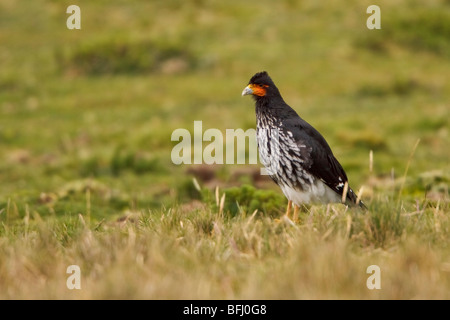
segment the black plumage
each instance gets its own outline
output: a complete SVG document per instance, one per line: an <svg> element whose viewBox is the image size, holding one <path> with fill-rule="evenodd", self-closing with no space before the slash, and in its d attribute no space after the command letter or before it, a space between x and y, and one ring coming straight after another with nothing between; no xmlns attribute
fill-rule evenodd
<svg viewBox="0 0 450 320"><path fill-rule="evenodd" d="M277 87L266 72L261 72L256 74L250 79L249 84L244 90L242 95L251 95L255 98L257 124L256 128L258 149L261 161L270 176L281 188L288 200L299 206L304 203L319 203L342 202L352 205L358 205L365 208L364 204L359 200L353 190L349 187L346 173L334 155L327 142L317 130L304 120L284 101Z"/></svg>

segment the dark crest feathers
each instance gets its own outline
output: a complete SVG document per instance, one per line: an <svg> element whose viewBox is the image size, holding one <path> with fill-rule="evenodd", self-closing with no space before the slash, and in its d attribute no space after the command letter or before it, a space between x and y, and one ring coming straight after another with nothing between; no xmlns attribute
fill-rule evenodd
<svg viewBox="0 0 450 320"><path fill-rule="evenodd" d="M275 86L272 80L266 71L262 71L262 72L257 73L250 79L249 84L263 84Z"/></svg>

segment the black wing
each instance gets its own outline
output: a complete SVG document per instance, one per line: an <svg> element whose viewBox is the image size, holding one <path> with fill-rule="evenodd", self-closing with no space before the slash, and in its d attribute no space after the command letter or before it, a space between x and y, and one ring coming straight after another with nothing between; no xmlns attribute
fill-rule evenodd
<svg viewBox="0 0 450 320"><path fill-rule="evenodd" d="M348 185L348 179L344 170L338 161L334 156L331 149L326 141L323 137L317 130L304 120L298 117L292 117L283 121L285 130L291 131L294 139L298 145L306 146L308 148L302 148L303 151L309 151L309 155L302 155L304 160L303 167L317 178L321 180L330 188L340 196L342 196L347 182L347 194L346 196L347 202L356 204L357 196ZM361 201L360 207L365 207Z"/></svg>

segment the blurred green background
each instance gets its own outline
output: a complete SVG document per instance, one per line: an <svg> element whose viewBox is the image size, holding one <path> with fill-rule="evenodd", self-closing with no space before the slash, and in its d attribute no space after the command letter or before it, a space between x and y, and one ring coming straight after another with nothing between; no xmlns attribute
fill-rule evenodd
<svg viewBox="0 0 450 320"><path fill-rule="evenodd" d="M257 192L245 184L268 190L277 207L282 196L276 186L254 176L260 166L239 165L197 166L173 166L170 156L175 143L170 140L173 129L184 128L193 131L193 120L203 120L203 128L234 129L255 128L254 101L240 97L242 90L254 73L264 70L269 72L288 103L305 119L322 132L345 169L355 191L364 184L368 203L380 197L391 197L399 188L396 179L403 175L408 164L409 168L403 192L406 197L440 199L448 197L449 172L450 22L450 1L380 1L376 3L381 9L381 30L368 30L366 9L373 1L236 1L57 1L45 0L26 1L0 0L0 211L21 217L28 211L42 215L65 216L85 212L87 197L93 218L117 217L127 210L168 207L202 199L192 182L193 175L205 189L233 187L229 194L239 198L241 189L253 195ZM81 30L68 30L66 7L76 3L81 9ZM369 171L369 150L374 153L373 172ZM265 194L253 206L260 209L267 199ZM410 162L410 155L419 138L420 142ZM0 221L8 218L0 212Z"/></svg>

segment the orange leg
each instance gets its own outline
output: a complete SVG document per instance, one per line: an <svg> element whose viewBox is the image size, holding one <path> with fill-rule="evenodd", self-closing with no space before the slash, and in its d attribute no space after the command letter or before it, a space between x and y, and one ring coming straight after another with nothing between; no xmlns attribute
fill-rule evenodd
<svg viewBox="0 0 450 320"><path fill-rule="evenodd" d="M293 222L297 222L298 220L298 213L299 207L296 205L294 205L294 211L293 218Z"/></svg>
<svg viewBox="0 0 450 320"><path fill-rule="evenodd" d="M287 210L286 211L286 215L288 219L289 217L292 206L292 202L290 199L288 202Z"/></svg>

